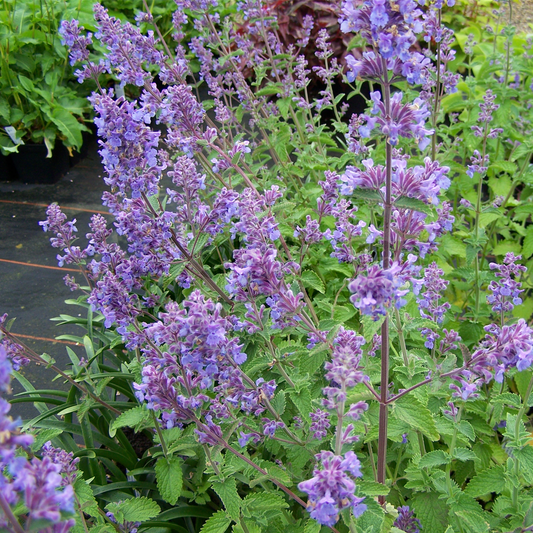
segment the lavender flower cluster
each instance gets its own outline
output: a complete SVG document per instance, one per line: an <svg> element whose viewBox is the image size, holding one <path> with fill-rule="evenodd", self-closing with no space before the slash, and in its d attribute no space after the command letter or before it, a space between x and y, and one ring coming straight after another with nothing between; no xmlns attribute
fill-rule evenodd
<svg viewBox="0 0 533 533"><path fill-rule="evenodd" d="M34 456L31 460L19 453L21 449L28 449L33 442L33 436L19 432L20 420L14 420L9 414L11 406L4 398L0 398L0 432L2 436L0 447L0 465L2 473L0 477L0 526L10 531L19 531L23 526L25 531L30 531L34 522L45 521L38 531L45 533L67 533L75 524L75 519L67 517L74 512L74 495L72 485L76 478L76 464L80 459L73 459L73 455L54 448L48 442L43 449L42 460ZM12 362L5 347L0 345L0 391L7 393L10 389ZM27 511L16 516L12 511L22 503Z"/></svg>

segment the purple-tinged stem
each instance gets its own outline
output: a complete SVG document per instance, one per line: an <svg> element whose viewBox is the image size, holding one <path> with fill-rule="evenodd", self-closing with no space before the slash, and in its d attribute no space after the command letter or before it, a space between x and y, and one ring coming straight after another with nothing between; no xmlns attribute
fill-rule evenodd
<svg viewBox="0 0 533 533"><path fill-rule="evenodd" d="M14 515L12 511L10 506L1 493L0 494L0 507L6 518L12 526L12 531L15 533L25 533L23 529Z"/></svg>
<svg viewBox="0 0 533 533"><path fill-rule="evenodd" d="M388 409L389 359L389 318L387 314L382 325L381 330L382 341L381 346L381 365L379 423L377 478L378 483L385 484L386 478L387 439ZM392 146L387 138L386 147L386 173L383 230L383 269L388 269L390 265L391 231L391 220L392 202L391 198L392 180ZM386 60L382 58L383 72L383 99L385 108L386 120L390 115L390 88ZM381 505L385 505L385 496L379 496L378 500Z"/></svg>

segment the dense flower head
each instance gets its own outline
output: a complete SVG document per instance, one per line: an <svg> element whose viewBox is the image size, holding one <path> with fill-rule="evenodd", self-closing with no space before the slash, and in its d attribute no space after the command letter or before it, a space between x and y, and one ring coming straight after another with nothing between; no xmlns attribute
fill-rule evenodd
<svg viewBox="0 0 533 533"><path fill-rule="evenodd" d="M153 131L145 124L143 116L139 114L135 103L129 102L122 98L115 99L112 90L99 94L95 93L89 98L97 114L94 122L98 129L100 150L106 174L104 180L109 187L118 189L123 195L138 198L144 192L148 197L156 194L161 172L165 167L158 159L158 148L160 132Z"/></svg>
<svg viewBox="0 0 533 533"><path fill-rule="evenodd" d="M312 432L314 438L318 439L322 439L327 436L327 431L331 424L330 421L330 414L326 411L317 408L309 414L312 421L310 428L310 432Z"/></svg>
<svg viewBox="0 0 533 533"><path fill-rule="evenodd" d="M422 528L420 521L414 516L414 512L407 506L403 506L398 508L398 516L395 520L393 525L397 528L407 533L419 533Z"/></svg>
<svg viewBox="0 0 533 533"><path fill-rule="evenodd" d="M333 349L331 361L326 362L324 366L326 371L325 378L340 386L352 387L368 378L359 368L362 352L361 346L365 343L365 339L361 336L357 335L355 331L347 330L341 327L333 343Z"/></svg>
<svg viewBox="0 0 533 533"><path fill-rule="evenodd" d="M362 3L356 0L345 0L342 5L342 11L340 19L342 32L359 33L371 45L375 45L384 58L398 57L403 61L409 60L411 47L416 41L416 34L422 30L421 19L422 12L413 0L401 0L394 2L387 0L366 0Z"/></svg>
<svg viewBox="0 0 533 533"><path fill-rule="evenodd" d="M450 187L450 180L447 175L450 169L427 157L424 161L424 165L418 165L411 167L407 167L407 160L395 157L392 161L392 190L393 198L404 196L421 200L428 204L439 205L439 194ZM362 160L364 170L353 166L348 166L345 172L340 178L340 193L344 195L351 195L355 189L360 188L375 190L384 194L386 171L384 165L376 165L372 158Z"/></svg>
<svg viewBox="0 0 533 533"><path fill-rule="evenodd" d="M434 261L424 272L423 288L417 300L419 307L420 315L424 318L434 321L436 325L441 324L444 319L444 315L451 306L448 301L439 304L439 300L442 299L442 294L449 282L442 277L444 273ZM441 336L428 328L424 328L421 333L427 339L425 345L429 348L433 348L434 341Z"/></svg>
<svg viewBox="0 0 533 533"><path fill-rule="evenodd" d="M76 461L56 461L44 454L42 460L36 457L29 460L25 456L20 454L20 448L28 448L33 442L33 436L22 433L18 429L21 424L20 420L14 421L8 414L11 407L7 401L0 397L0 433L2 437L0 445L0 486L4 499L11 507L15 507L18 503L23 503L26 510L19 518L29 525L31 521L44 520L51 523L49 528L44 525L38 530L44 533L56 533L67 532L74 524L75 520L62 518L63 513L73 513L74 494L71 483L73 478L69 477L71 465L75 467ZM0 526L7 525L4 515L0 512Z"/></svg>
<svg viewBox="0 0 533 533"><path fill-rule="evenodd" d="M130 83L142 87L149 76L143 67L143 63L153 64L163 66L165 58L161 52L156 48L156 41L152 31L149 31L147 36L143 35L138 28L128 23L122 23L119 19L109 16L107 9L97 2L93 7L99 31L94 35L108 50L106 58L116 73L122 84Z"/></svg>
<svg viewBox="0 0 533 533"><path fill-rule="evenodd" d="M67 452L60 448L54 448L49 440L43 446L41 452L42 457L49 457L53 464L60 466L62 478L61 486L71 485L75 482L78 470L77 464L79 463L80 459L73 456L73 452Z"/></svg>
<svg viewBox="0 0 533 533"><path fill-rule="evenodd" d="M164 362L168 372L173 375L180 375L179 368L183 368L191 378L191 383L203 389L210 387L233 361L239 365L247 359L237 338L229 338L233 327L229 320L221 315L222 306L205 297L196 289L181 305L171 302L167 305L167 312L159 314L159 321L145 326L145 334L156 346L167 345L168 360Z"/></svg>
<svg viewBox="0 0 533 533"><path fill-rule="evenodd" d="M76 20L69 21L63 20L58 32L62 39L61 41L62 45L66 45L69 49L70 64L73 65L78 62L87 60L89 57L89 52L88 47L92 42L92 34L88 32L86 36L81 35L82 28L79 27L79 22Z"/></svg>
<svg viewBox="0 0 533 533"><path fill-rule="evenodd" d="M415 256L410 255L407 261L401 266L397 261L387 270L378 265L370 265L365 274L361 274L347 286L352 294L350 300L354 306L359 309L361 313L373 316L374 320L378 319L380 315L384 315L392 308L399 308L406 303L403 297L409 291L404 287L408 281L412 280L417 268L413 264L416 260Z"/></svg>
<svg viewBox="0 0 533 533"><path fill-rule="evenodd" d="M346 508L351 506L354 517L359 517L366 509L366 505L362 503L364 499L355 496L356 487L352 477L361 477L360 464L354 452L350 451L346 453L344 457L335 455L327 450L316 455L317 465L314 469L312 478L299 484L298 488L309 495L307 507L311 517L321 524L333 527L339 518L339 512Z"/></svg>
<svg viewBox="0 0 533 533"><path fill-rule="evenodd" d="M500 327L494 324L485 327L487 333L480 346L472 355L472 359L469 364L469 368L473 371L483 375L486 380L490 380L494 371L494 379L498 382L502 383L504 372L510 368L516 368L519 372L528 368L533 364L533 331L524 319L519 319L517 323Z"/></svg>
<svg viewBox="0 0 533 533"><path fill-rule="evenodd" d="M428 146L433 130L425 128L425 123L431 112L427 107L425 102L418 98L411 104L402 104L402 93L398 92L394 93L391 99L390 106L390 113L386 112L385 104L381 101L381 92L375 91L370 94L373 104L371 115L363 115L367 123L359 128L359 132L362 137L369 137L373 129L378 126L382 134L386 136L389 143L393 145L397 145L400 137L416 139L420 150L424 150Z"/></svg>
<svg viewBox="0 0 533 533"><path fill-rule="evenodd" d="M521 288L521 283L515 279L523 272L527 271L527 267L515 263L520 260L522 256L516 256L512 253L507 253L502 264L490 263L489 268L496 272L496 276L499 280L490 282L488 288L493 294L487 296L487 302L492 305L493 312L502 313L511 312L516 305L520 305L522 302L520 295L523 291Z"/></svg>

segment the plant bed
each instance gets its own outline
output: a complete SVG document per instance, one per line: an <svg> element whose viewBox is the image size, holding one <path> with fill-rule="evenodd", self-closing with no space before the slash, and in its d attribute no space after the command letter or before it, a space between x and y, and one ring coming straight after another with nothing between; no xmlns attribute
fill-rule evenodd
<svg viewBox="0 0 533 533"><path fill-rule="evenodd" d="M533 267L533 178L529 165L533 149L529 127L533 121L531 44L506 32L469 29L456 34L441 26L443 1L344 1L339 25L368 52L346 54L347 69L335 62L326 29L318 31L316 55L324 64L315 71L324 88L309 99L310 68L302 51L279 42L274 14L251 0L228 20L216 1L178 0L177 31L192 19L199 36L191 45L196 61L188 63L183 49L159 49L153 34L113 18L97 3L98 39L108 47L107 59L125 93L102 89L92 95L107 186L103 201L115 221L94 214L85 241L57 204L50 205L42 227L51 233L59 264L81 272L64 280L80 297L67 302L80 311L56 320L81 327L83 333L61 337L78 345L67 371L56 370L73 388L61 397L59 392L27 427L38 427L35 454L46 439L81 459L74 484L76 533L168 529L191 533L387 533L430 531L434 533L497 533L533 530L533 457L529 412L533 390L532 282L525 263ZM87 49L89 38L78 24L66 22L61 30L88 75L98 79L100 58ZM23 348L2 318L3 345L17 365L22 357L53 366L53 362ZM199 102L187 82L194 67L214 99ZM365 113L348 115L349 101L359 96L367 102ZM243 20L264 47L235 30ZM335 79L344 74L350 94L334 92ZM149 440L134 450L130 428ZM28 402L50 393L27 388ZM29 522L24 510L10 521L15 526ZM365 98L364 83L371 83L370 99ZM152 24L149 13L136 18ZM156 69L163 84L153 83ZM128 87L141 88L134 98Z"/></svg>

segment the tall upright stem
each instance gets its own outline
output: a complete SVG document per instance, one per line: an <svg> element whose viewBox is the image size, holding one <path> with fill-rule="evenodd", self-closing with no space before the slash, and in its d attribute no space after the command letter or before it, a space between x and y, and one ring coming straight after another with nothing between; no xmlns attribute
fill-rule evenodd
<svg viewBox="0 0 533 533"><path fill-rule="evenodd" d="M389 359L389 318L387 314L382 325L381 332L382 339L381 348L381 365L379 423L378 450L377 479L378 483L385 484L386 474L388 407ZM391 201L392 175L392 147L387 138L386 149L386 173L383 233L383 268L388 269L390 265L391 231L391 217L392 205ZM383 70L383 100L387 119L390 115L390 83L388 77L386 61L382 58ZM379 501L383 506L385 502L385 496L380 496Z"/></svg>

